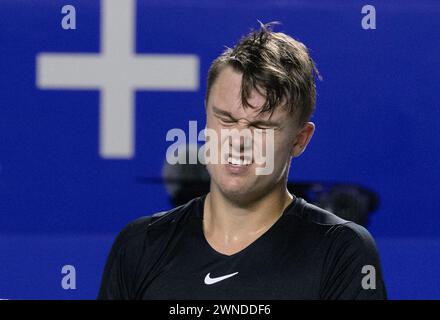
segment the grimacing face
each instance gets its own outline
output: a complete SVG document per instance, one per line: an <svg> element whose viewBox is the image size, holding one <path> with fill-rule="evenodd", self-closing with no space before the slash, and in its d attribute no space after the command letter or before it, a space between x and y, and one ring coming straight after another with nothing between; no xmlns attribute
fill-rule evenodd
<svg viewBox="0 0 440 320"><path fill-rule="evenodd" d="M242 78L242 74L235 71L230 66L226 66L220 73L211 88L206 108L206 127L215 131L219 140L217 153L221 155L221 144L231 142L228 138L221 140L221 129L238 129L241 133L243 129L248 129L253 133L255 129L273 129L274 139L274 145L273 170L271 175L257 175L255 169L259 166L264 168L265 164L259 164L254 161L248 165L237 166L229 163L206 164L211 177L211 190L215 189L232 202L245 203L254 201L278 186L284 185L287 178L292 156L298 156L302 151L295 150L295 143L299 143L305 146L313 133L314 125L310 133L310 126L306 134L302 133L293 118L285 108L278 108L271 114L258 114L260 108L244 108L241 103L240 91ZM251 105L261 107L266 99L254 89L248 101ZM267 146L263 138L262 148L265 154ZM241 154L243 154L243 144L241 144ZM228 155L223 155L223 159L228 159Z"/></svg>

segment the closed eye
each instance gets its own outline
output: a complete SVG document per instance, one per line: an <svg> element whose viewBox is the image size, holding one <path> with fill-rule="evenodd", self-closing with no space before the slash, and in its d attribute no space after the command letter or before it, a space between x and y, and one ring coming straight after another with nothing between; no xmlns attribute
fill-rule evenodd
<svg viewBox="0 0 440 320"><path fill-rule="evenodd" d="M258 129L264 130L272 128L270 126L258 125L252 125L253 128Z"/></svg>
<svg viewBox="0 0 440 320"><path fill-rule="evenodd" d="M228 118L219 118L221 117L218 118L221 123L224 124L231 124L235 123L235 120Z"/></svg>

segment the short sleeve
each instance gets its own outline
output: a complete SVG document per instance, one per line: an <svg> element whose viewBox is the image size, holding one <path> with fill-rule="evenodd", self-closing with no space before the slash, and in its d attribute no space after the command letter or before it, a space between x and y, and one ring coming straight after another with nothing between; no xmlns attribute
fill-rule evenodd
<svg viewBox="0 0 440 320"><path fill-rule="evenodd" d="M362 300L382 300L386 299L386 291L382 273L378 251L374 240L368 231L363 227L351 222L331 228L328 235L331 239L329 249L324 260L323 271L321 281L321 288L320 299Z"/></svg>
<svg viewBox="0 0 440 320"><path fill-rule="evenodd" d="M101 283L97 299L100 300L119 300L134 299L135 276L138 263L143 250L145 249L144 245L145 237L138 236L143 233L146 234L145 227L143 232L141 226L148 222L149 217L143 217L125 226L115 239L107 259L102 276Z"/></svg>

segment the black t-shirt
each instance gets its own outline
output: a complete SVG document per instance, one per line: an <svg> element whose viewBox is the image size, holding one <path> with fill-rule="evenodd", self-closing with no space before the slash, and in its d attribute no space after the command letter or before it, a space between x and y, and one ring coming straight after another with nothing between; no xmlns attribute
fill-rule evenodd
<svg viewBox="0 0 440 320"><path fill-rule="evenodd" d="M98 299L241 299L387 299L376 246L373 239L366 229L352 222L346 221L329 212L296 197L271 228L243 250L230 256L219 253L210 246L203 234L203 211L205 195L170 211L138 219L127 226L121 231L113 245L105 267Z"/></svg>

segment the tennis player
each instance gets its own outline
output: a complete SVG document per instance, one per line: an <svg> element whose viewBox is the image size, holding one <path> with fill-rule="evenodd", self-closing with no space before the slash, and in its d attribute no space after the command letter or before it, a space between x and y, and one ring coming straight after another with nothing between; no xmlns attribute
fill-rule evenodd
<svg viewBox="0 0 440 320"><path fill-rule="evenodd" d="M221 136L221 130L231 129L256 131L273 134L273 142L265 140L260 144L264 150L273 152L272 169L269 174L258 174L256 169L268 166L258 162L246 152L245 139L230 137L225 142L231 146L226 154L223 150L225 141L220 139L218 145L220 157L225 161L206 163L210 176L210 192L172 210L140 218L125 227L114 242L105 267L98 299L386 299L386 292L375 242L366 229L352 222L347 221L288 192L287 183L291 160L304 152L314 133L315 125L309 121L315 109L315 79L319 74L304 44L283 33L274 31L270 22L242 37L234 48L227 48L211 65L208 75L205 101L206 127Z"/></svg>

